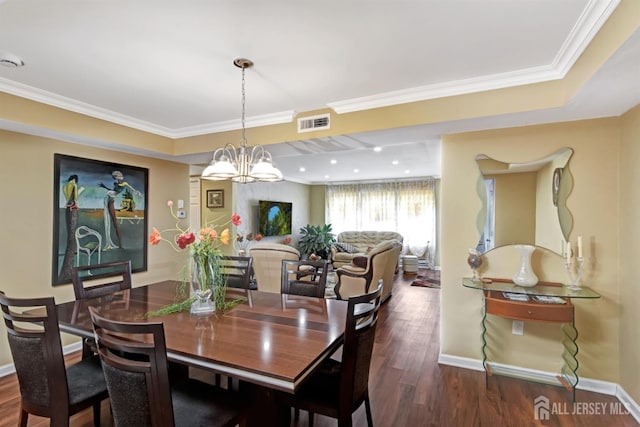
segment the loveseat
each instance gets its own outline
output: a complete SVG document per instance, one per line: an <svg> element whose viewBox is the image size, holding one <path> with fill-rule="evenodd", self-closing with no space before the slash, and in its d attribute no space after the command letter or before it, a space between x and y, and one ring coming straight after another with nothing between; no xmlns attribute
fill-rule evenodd
<svg viewBox="0 0 640 427"><path fill-rule="evenodd" d="M369 251L375 246L383 241L392 240L398 240L402 245L403 241L403 236L399 233L391 231L345 231L338 234L336 241L332 247L331 254L331 258L335 269L345 265L350 264L353 259L358 256L366 256Z"/></svg>

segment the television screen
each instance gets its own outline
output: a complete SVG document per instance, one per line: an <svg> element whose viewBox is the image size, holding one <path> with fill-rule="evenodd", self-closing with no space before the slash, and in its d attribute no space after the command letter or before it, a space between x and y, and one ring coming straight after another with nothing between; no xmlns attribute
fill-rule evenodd
<svg viewBox="0 0 640 427"><path fill-rule="evenodd" d="M264 236L278 236L291 234L292 230L292 203L288 202L264 201L259 201L259 232Z"/></svg>

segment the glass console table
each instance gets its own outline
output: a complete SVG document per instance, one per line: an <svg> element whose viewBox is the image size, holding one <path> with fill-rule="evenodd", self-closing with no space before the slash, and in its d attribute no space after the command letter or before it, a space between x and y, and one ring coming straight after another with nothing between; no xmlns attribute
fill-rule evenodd
<svg viewBox="0 0 640 427"><path fill-rule="evenodd" d="M489 376L493 374L506 374L490 364L487 355L488 351L487 330L487 315L493 315L515 320L560 323L563 334L563 365L557 379L571 394L575 402L575 390L579 380L577 370L579 365L577 358L578 348L577 341L578 333L575 325L574 306L570 300L575 299L595 299L601 296L588 287L582 287L578 290L571 290L566 286L559 283L546 283L542 282L533 287L521 287L514 284L510 279L492 279L474 280L470 278L463 278L462 283L465 287L484 291L484 303L482 321L482 353L487 385Z"/></svg>

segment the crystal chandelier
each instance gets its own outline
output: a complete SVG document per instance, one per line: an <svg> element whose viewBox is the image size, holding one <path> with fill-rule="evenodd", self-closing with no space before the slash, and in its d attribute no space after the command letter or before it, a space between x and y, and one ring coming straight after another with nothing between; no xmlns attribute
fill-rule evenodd
<svg viewBox="0 0 640 427"><path fill-rule="evenodd" d="M283 180L283 176L280 170L275 167L271 155L260 144L249 149L247 145L245 126L245 70L253 66L253 61L243 58L234 59L234 65L242 69L242 137L240 149L228 143L222 148L215 150L212 160L202 173L202 178L212 180L231 180L239 183L262 182L274 182Z"/></svg>

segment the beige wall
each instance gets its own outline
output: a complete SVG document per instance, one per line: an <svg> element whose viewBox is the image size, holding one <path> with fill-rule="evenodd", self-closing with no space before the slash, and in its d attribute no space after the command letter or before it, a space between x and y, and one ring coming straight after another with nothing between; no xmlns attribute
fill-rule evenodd
<svg viewBox="0 0 640 427"><path fill-rule="evenodd" d="M480 359L480 332L482 293L461 286L461 278L471 274L465 260L468 248L474 247L477 241L476 216L482 204L476 192L478 173L475 156L481 153L495 159L518 163L545 157L563 147L572 147L575 151L568 168L574 179L574 186L567 203L574 217L574 228L570 238L575 242L576 236L582 235L585 242L586 271L583 282L603 295L596 301L576 301L576 320L580 335L579 341L580 376L616 382L620 380L619 362L620 352L620 283L618 279L619 263L618 167L620 147L620 120L614 118L451 135L443 137L442 158L442 247L441 258L443 286L442 293L441 351L445 354ZM523 367L556 372L562 366L559 325L526 322L523 336L511 335L511 321L490 316L491 327L498 331L491 346L494 360ZM486 253L481 273L486 276L509 278L517 271L518 255L512 245ZM533 256L533 267L540 280L566 282L566 275L562 257L549 251L537 249Z"/></svg>
<svg viewBox="0 0 640 427"><path fill-rule="evenodd" d="M4 242L0 247L1 270L0 289L15 297L54 296L57 302L74 300L71 284L51 287L51 261L53 210L53 153L72 155L141 167L149 168L149 193L146 200L149 204L149 228L155 226L160 229L171 228L174 224L167 209L166 200L189 199L188 176L188 165L158 160L59 141L4 131L0 131L0 169L5 186L3 201L0 211L0 241ZM181 268L186 259L183 254L175 253L167 244L148 249L148 271L134 274L133 281L136 286L168 278L179 278ZM12 363L3 323L0 327L0 366ZM70 342L71 337L65 337L65 342Z"/></svg>
<svg viewBox="0 0 640 427"><path fill-rule="evenodd" d="M326 218L325 206L326 200L326 185L311 185L310 188L310 198L309 215L310 213L309 222L310 224L319 225L325 224Z"/></svg>
<svg viewBox="0 0 640 427"><path fill-rule="evenodd" d="M215 226L216 230L220 230L220 225L228 223L233 213L233 202L234 198L231 181L222 181L200 180L200 188L201 192L200 197L201 202L200 207L200 227L211 226ZM207 207L207 190L223 190L224 194L223 208L211 208ZM232 242L230 244L221 246L222 252L226 255L231 255L236 254ZM232 232L232 236L235 236L235 228L229 224L229 228Z"/></svg>
<svg viewBox="0 0 640 427"><path fill-rule="evenodd" d="M620 241L620 322L619 326L620 342L619 355L621 376L620 381L621 386L633 397L636 402L640 402L640 371L637 366L640 359L640 284L640 264L638 260L638 249L640 245L640 105L622 117L622 140L620 154L620 228L621 232Z"/></svg>

